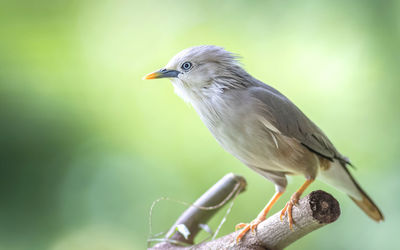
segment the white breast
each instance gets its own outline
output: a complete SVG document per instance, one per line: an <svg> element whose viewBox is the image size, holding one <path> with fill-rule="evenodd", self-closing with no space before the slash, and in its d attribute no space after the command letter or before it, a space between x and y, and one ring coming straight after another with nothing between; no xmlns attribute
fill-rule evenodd
<svg viewBox="0 0 400 250"><path fill-rule="evenodd" d="M247 105L242 105L237 99L223 98L217 94L211 98L203 99L199 102L192 103L204 123L223 148L247 165L267 167L271 170L282 170L282 167L277 162L273 162L274 156L279 147L277 139L273 136L273 131L268 129L258 115ZM273 126L269 123L270 127Z"/></svg>

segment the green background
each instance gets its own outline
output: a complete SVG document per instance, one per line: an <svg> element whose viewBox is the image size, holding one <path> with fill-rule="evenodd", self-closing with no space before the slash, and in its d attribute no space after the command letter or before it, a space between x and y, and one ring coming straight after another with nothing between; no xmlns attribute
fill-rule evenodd
<svg viewBox="0 0 400 250"><path fill-rule="evenodd" d="M94 249L144 249L149 232L149 210L153 201L160 197L168 197L191 202L229 171L245 176L248 182L248 190L237 198L220 235L230 232L238 222L250 222L274 193L273 185L244 166L219 146L193 110L175 95L169 80L141 81L142 76L164 66L174 54L187 47L204 44L216 44L241 55L245 69L257 78L274 86L290 98L314 121L322 128L343 154L348 156L357 167L353 174L383 211L386 220L379 224L371 220L343 194L319 182L313 183L307 192L321 188L333 194L341 204L342 214L338 221L303 238L288 249L393 249L399 245L398 226L400 219L399 117L400 67L400 1L232 1L60 1L0 1L0 249L8 250L27 249L73 250ZM173 202L161 201L153 211L153 233L165 232L186 207ZM305 178L298 176L289 179L288 191L272 210L278 212ZM214 230L224 214L224 209L209 224Z"/></svg>

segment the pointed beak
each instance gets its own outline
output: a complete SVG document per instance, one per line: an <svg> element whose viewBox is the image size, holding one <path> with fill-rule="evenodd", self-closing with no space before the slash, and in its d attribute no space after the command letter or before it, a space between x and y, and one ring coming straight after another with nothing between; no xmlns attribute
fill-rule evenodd
<svg viewBox="0 0 400 250"><path fill-rule="evenodd" d="M143 80L155 79L160 78L173 78L178 77L178 76L181 72L175 70L161 69L161 70L151 73L143 77Z"/></svg>

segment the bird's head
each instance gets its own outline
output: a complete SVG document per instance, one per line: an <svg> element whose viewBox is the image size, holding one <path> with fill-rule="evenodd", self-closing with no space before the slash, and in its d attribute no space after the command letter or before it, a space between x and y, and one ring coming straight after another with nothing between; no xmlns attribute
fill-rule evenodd
<svg viewBox="0 0 400 250"><path fill-rule="evenodd" d="M180 92L179 87L190 91L195 91L203 88L207 88L218 81L218 79L227 78L231 76L234 69L240 68L237 60L237 56L220 47L211 45L202 45L204 46L199 46L188 48L180 52L173 57L164 68L145 76L144 79L148 79L169 78L172 82L178 92Z"/></svg>

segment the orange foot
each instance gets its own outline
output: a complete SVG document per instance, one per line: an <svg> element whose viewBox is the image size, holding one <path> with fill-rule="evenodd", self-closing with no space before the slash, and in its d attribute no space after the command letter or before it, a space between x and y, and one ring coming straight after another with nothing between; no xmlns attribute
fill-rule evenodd
<svg viewBox="0 0 400 250"><path fill-rule="evenodd" d="M283 217L287 211L288 218L288 221L290 229L293 230L293 224L292 209L294 205L298 204L299 199L301 195L300 193L296 192L291 196L291 197L289 201L288 201L283 209L282 209L280 217L280 220L283 221Z"/></svg>
<svg viewBox="0 0 400 250"><path fill-rule="evenodd" d="M250 223L248 224L244 223L240 223L235 226L235 231L236 231L243 228L243 229L240 233L236 238L236 240L237 244L250 229L253 233L259 224L266 219L264 218L266 217L262 218L258 217Z"/></svg>
<svg viewBox="0 0 400 250"><path fill-rule="evenodd" d="M315 179L307 179L303 185L292 195L290 199L286 204L284 208L283 207L280 217L281 222L282 220L282 219L286 212L287 212L289 225L290 229L293 230L293 223L292 210L293 206L297 204L302 194L305 190L314 180Z"/></svg>
<svg viewBox="0 0 400 250"><path fill-rule="evenodd" d="M250 229L253 233L254 232L256 228L260 223L266 219L267 214L273 205L279 198L283 193L284 192L276 192L275 194L268 203L265 207L260 213L255 220L254 220L249 224L241 223L237 225L236 224L235 231L239 229L244 228L243 229L240 233L236 238L236 240L237 244Z"/></svg>

